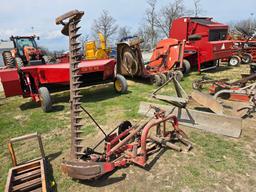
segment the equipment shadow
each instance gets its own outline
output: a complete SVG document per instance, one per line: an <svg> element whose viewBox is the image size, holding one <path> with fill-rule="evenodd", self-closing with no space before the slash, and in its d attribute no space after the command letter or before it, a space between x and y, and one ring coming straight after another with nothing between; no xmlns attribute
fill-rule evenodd
<svg viewBox="0 0 256 192"><path fill-rule="evenodd" d="M122 174L121 176L117 177L109 177L114 174L118 169L116 169L111 172L104 175L98 179L96 180L89 180L79 181L79 183L93 187L103 187L114 184L120 182L126 178L126 174Z"/></svg>

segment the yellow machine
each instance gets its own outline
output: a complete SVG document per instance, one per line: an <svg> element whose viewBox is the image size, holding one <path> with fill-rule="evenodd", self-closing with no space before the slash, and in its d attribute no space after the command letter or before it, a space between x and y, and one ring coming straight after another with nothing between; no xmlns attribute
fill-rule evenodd
<svg viewBox="0 0 256 192"><path fill-rule="evenodd" d="M109 57L108 55L110 51L110 48L107 48L106 43L106 41L104 35L102 33L98 33L99 38L100 42L100 48L97 48L96 43L95 41L90 41L85 43L84 45L85 55L87 60L104 59L108 59Z"/></svg>

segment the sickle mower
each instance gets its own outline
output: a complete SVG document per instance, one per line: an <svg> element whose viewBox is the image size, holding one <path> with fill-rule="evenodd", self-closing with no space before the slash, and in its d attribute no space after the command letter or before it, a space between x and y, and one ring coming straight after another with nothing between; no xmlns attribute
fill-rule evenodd
<svg viewBox="0 0 256 192"><path fill-rule="evenodd" d="M190 65L183 59L183 55L184 51L185 41L179 41L175 39L170 38L159 41L153 53L149 62L144 63L141 52L140 45L143 41L139 37L135 36L136 37L127 38L119 43L117 45L117 72L125 76L133 77L137 77L148 78L155 85L159 86L165 83L170 77L172 72L176 71L178 79L182 79L184 73L188 73L190 70Z"/></svg>
<svg viewBox="0 0 256 192"><path fill-rule="evenodd" d="M79 58L77 56L77 52L80 48L77 38L80 36L76 33L81 28L77 26L84 13L76 10L74 10L61 16L56 19L56 23L64 25L62 32L64 35L69 36L70 48L70 92L71 114L71 159L67 160L62 163L62 170L72 178L84 180L95 179L113 170L118 167L123 167L130 163L133 163L143 167L146 166L149 155L153 154L163 147L167 147L179 151L182 149L173 143L180 141L190 149L191 145L183 131L178 128L178 122L176 117L171 114L167 114L161 109L154 107L149 108L155 111L154 117L144 121L138 125L133 125L128 121L123 122L107 135L89 113L81 105L79 101L81 96L79 92L80 76L78 73ZM87 148L82 145L83 138L82 137L82 119L80 115L83 110L104 134L104 138L92 148ZM99 145L104 144L103 152L99 152ZM173 129L169 129L171 126Z"/></svg>

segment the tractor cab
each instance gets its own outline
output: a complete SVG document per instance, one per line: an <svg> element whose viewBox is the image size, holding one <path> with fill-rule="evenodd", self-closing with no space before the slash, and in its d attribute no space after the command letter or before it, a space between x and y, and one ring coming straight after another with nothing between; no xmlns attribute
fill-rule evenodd
<svg viewBox="0 0 256 192"><path fill-rule="evenodd" d="M16 61L17 64L22 66L33 65L42 64L44 63L43 59L43 55L42 50L39 49L35 40L36 36L21 36L23 37L17 36L13 36L9 38L13 43L15 48L12 54L13 55L15 55ZM39 39L39 37L36 38Z"/></svg>

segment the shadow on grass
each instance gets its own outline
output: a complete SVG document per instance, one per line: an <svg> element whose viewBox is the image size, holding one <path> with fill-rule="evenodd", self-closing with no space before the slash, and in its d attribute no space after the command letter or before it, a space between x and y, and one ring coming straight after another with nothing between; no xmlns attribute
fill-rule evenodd
<svg viewBox="0 0 256 192"><path fill-rule="evenodd" d="M212 70L206 71L204 72L211 73L215 73L224 71L233 69L233 67L227 66L220 66Z"/></svg>
<svg viewBox="0 0 256 192"><path fill-rule="evenodd" d="M81 98L81 102L87 103L88 102L96 102L101 101L112 98L118 97L122 95L124 95L122 94L116 93L113 87L113 85L106 85L108 86L100 87L91 87L90 89L86 88L81 90L81 94L84 96ZM56 112L61 111L64 109L64 105L57 105L55 104L62 103L69 103L70 97L68 89L67 91L59 93L54 94L50 97L52 97L53 105L51 113L52 112ZM40 104L37 103L33 101L29 101L20 105L20 109L23 111L25 110L34 109L40 107ZM124 94L130 94L132 92L130 91Z"/></svg>
<svg viewBox="0 0 256 192"><path fill-rule="evenodd" d="M117 171L117 169L115 169L115 170L102 176L102 177L97 180L79 181L81 184L88 185L92 187L103 187L114 184L115 183L116 183L120 182L126 178L126 174L122 174L122 176L118 177L110 177L111 175Z"/></svg>
<svg viewBox="0 0 256 192"><path fill-rule="evenodd" d="M61 155L61 153L63 152L59 151L58 152L50 154L51 155L47 155L45 163L46 167L46 174L47 184L47 188L49 192L55 192L59 191L57 189L57 184L54 177L53 170L52 166L50 162L55 159L60 155Z"/></svg>

